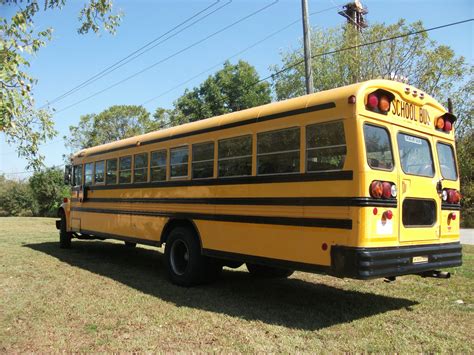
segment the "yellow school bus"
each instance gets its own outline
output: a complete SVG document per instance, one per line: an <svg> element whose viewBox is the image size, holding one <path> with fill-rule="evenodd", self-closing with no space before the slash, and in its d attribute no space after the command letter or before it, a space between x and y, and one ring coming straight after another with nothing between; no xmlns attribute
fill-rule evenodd
<svg viewBox="0 0 474 355"><path fill-rule="evenodd" d="M429 95L407 84L386 80L373 80L206 119L82 150L74 154L67 175L71 177L72 195L59 209L60 247L71 247L71 239L117 239L132 247L139 243L156 246L165 245L164 257L170 281L187 286L215 280L223 266L237 267L245 263L250 273L259 276L285 277L298 270L359 279L388 278L409 274L445 278L450 274L440 269L462 265L462 258L459 234L460 188L454 141L454 116Z"/></svg>

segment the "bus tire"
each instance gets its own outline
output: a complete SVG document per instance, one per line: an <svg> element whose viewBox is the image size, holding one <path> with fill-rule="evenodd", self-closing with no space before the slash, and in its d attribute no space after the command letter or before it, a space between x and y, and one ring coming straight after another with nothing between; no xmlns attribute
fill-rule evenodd
<svg viewBox="0 0 474 355"><path fill-rule="evenodd" d="M246 263L246 267L252 276L264 278L286 278L290 276L294 273L294 270L288 269L279 268L256 264Z"/></svg>
<svg viewBox="0 0 474 355"><path fill-rule="evenodd" d="M72 233L68 232L67 231L66 221L66 217L64 212L61 212L60 217L61 218L59 236L59 244L60 248L64 249L68 249L71 248Z"/></svg>
<svg viewBox="0 0 474 355"><path fill-rule="evenodd" d="M177 226L171 231L167 239L165 249L165 260L168 277L171 282L177 285L188 287L200 284L214 281L219 275L223 267L215 260L202 255L199 241L194 231L187 227Z"/></svg>
<svg viewBox="0 0 474 355"><path fill-rule="evenodd" d="M124 242L126 247L129 248L135 248L137 244L138 243L127 241Z"/></svg>

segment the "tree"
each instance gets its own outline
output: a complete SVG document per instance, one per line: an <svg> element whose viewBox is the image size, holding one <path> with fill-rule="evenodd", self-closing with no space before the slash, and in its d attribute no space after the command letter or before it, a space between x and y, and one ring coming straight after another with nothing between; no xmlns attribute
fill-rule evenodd
<svg viewBox="0 0 474 355"><path fill-rule="evenodd" d="M0 0L0 7L13 6L19 9L9 20L0 16L0 132L4 132L7 142L16 146L19 156L27 158L31 167L38 169L42 163L42 157L39 151L39 145L56 135L51 110L47 107L36 108L32 91L36 81L26 72L29 65L29 57L35 54L51 39L52 29L36 30L34 23L34 17L40 10L39 0L30 0L25 2L24 9L22 0ZM120 13L112 13L112 0L89 0L80 11L79 17L80 25L78 32L84 34L91 31L98 32L102 26L107 31L113 33L118 25L121 17ZM43 0L43 11L59 9L66 5L66 0Z"/></svg>
<svg viewBox="0 0 474 355"><path fill-rule="evenodd" d="M88 114L80 117L80 121L78 125L69 127L70 133L69 137L64 137L68 146L74 150L78 150L142 134L155 130L159 128L159 123L150 117L150 113L142 106L126 105L116 105L109 108L98 114Z"/></svg>
<svg viewBox="0 0 474 355"><path fill-rule="evenodd" d="M0 175L0 216L30 216L34 214L36 210L36 205L27 181L19 180L9 180L4 175Z"/></svg>
<svg viewBox="0 0 474 355"><path fill-rule="evenodd" d="M69 186L64 184L63 177L63 172L58 168L47 168L47 169L35 172L29 180L29 185L32 195L36 203L39 216L46 216L53 217L57 215L57 210L61 203L64 197L69 197L70 193L69 190Z"/></svg>
<svg viewBox="0 0 474 355"><path fill-rule="evenodd" d="M465 59L461 57L457 57L451 48L437 44L429 38L426 32L421 33L350 50L338 51L344 48L352 47L356 43L367 43L399 35L422 30L423 26L421 22L417 22L407 25L404 20L400 20L394 25L377 24L371 25L361 34L348 25L328 30L313 29L311 45L314 58L311 61L315 91L320 91L351 84L355 82L388 76L392 74L407 76L410 80L410 84L445 102L448 96L456 87L456 83L460 82L468 69ZM304 95L304 65L298 63L302 58L302 48L298 49L282 53L282 65L272 67L274 74L274 86L276 95L279 100ZM336 51L334 54L318 56L318 54ZM281 69L291 67L291 69L278 74Z"/></svg>
<svg viewBox="0 0 474 355"><path fill-rule="evenodd" d="M196 121L214 116L237 111L271 102L270 88L268 83L264 82L259 82L259 77L255 68L245 61L240 61L234 65L229 62L225 63L223 68L213 75L208 77L200 86L190 90L186 90L184 94L174 102L174 110L167 110L159 107L154 113L154 117L160 121L162 126L172 126L183 123Z"/></svg>

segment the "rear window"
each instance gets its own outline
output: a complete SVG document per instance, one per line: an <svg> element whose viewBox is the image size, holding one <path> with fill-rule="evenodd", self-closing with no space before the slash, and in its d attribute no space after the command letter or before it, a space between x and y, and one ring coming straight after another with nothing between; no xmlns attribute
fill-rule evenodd
<svg viewBox="0 0 474 355"><path fill-rule="evenodd" d="M448 144L437 142L437 149L439 162L443 178L450 180L457 180L457 172L456 167L453 147Z"/></svg>
<svg viewBox="0 0 474 355"><path fill-rule="evenodd" d="M431 150L428 140L418 137L402 133L399 133L397 137L400 159L403 171L407 174L420 176L433 177L434 175L434 168Z"/></svg>
<svg viewBox="0 0 474 355"><path fill-rule="evenodd" d="M384 128L367 124L364 127L364 135L368 165L373 169L392 170L394 165L393 160L392 150L389 132Z"/></svg>

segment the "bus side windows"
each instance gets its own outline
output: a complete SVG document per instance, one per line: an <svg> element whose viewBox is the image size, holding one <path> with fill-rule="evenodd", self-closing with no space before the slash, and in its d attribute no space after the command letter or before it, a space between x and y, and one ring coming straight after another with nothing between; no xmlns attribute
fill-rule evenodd
<svg viewBox="0 0 474 355"><path fill-rule="evenodd" d="M268 132L260 133L257 136L257 175L274 174L299 173L300 169L300 128L298 127L293 128Z"/></svg>
<svg viewBox="0 0 474 355"><path fill-rule="evenodd" d="M97 161L99 162L95 162L95 170L94 183L97 184L103 184L105 180L104 171L105 166L105 162L103 161Z"/></svg>
<svg viewBox="0 0 474 355"><path fill-rule="evenodd" d="M117 184L117 159L111 159L106 161L106 184Z"/></svg>
<svg viewBox="0 0 474 355"><path fill-rule="evenodd" d="M165 181L166 179L167 154L166 150L157 151L151 152L151 159L150 163L151 169L150 168L151 181Z"/></svg>
<svg viewBox="0 0 474 355"><path fill-rule="evenodd" d="M247 176L252 174L252 136L250 135L220 140L218 143L218 177L243 176Z"/></svg>
<svg viewBox="0 0 474 355"><path fill-rule="evenodd" d="M134 173L133 182L136 183L140 183L147 182L148 180L148 153L143 153L139 154L134 155Z"/></svg>
<svg viewBox="0 0 474 355"><path fill-rule="evenodd" d="M73 179L73 184L74 186L78 186L82 185L82 164L80 165L75 165L74 168Z"/></svg>
<svg viewBox="0 0 474 355"><path fill-rule="evenodd" d="M204 143L194 144L192 147L192 179L207 178L212 178L214 173L214 142Z"/></svg>
<svg viewBox="0 0 474 355"><path fill-rule="evenodd" d="M127 183L131 183L131 171L132 157L130 156L127 156L119 158L119 183L122 184Z"/></svg>
<svg viewBox="0 0 474 355"><path fill-rule="evenodd" d="M94 169L94 163L88 163L86 164L85 165L85 175L84 173L85 180L84 184L87 185L92 185L93 181Z"/></svg>
<svg viewBox="0 0 474 355"><path fill-rule="evenodd" d="M344 124L340 121L332 122L311 125L306 127L306 168L307 172L313 172L335 170L340 170L343 168L347 152L344 131Z"/></svg>
<svg viewBox="0 0 474 355"><path fill-rule="evenodd" d="M170 178L184 178L188 176L188 169L189 149L187 145L182 147L172 148L170 151Z"/></svg>

